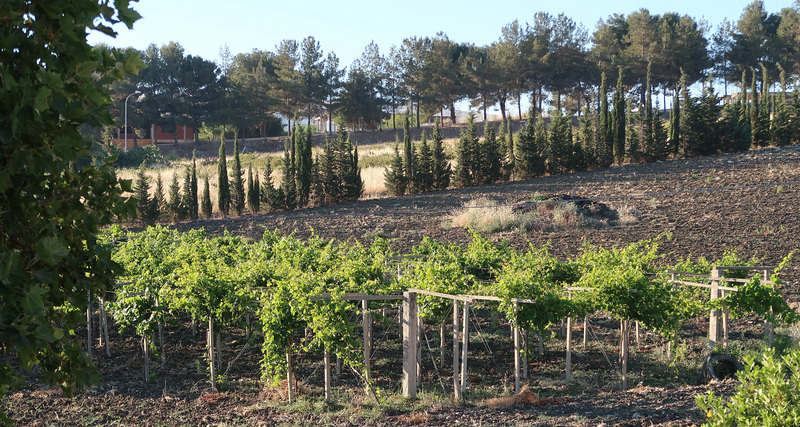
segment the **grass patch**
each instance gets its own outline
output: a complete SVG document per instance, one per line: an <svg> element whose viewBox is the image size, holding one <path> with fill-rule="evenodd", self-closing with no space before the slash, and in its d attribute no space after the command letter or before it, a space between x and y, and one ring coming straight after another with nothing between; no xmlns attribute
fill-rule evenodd
<svg viewBox="0 0 800 427"><path fill-rule="evenodd" d="M485 233L505 231L527 232L535 230L544 231L554 231L581 228L598 228L617 225L629 225L638 222L638 213L635 208L626 205L617 210L612 209L605 205L566 195L548 197L548 196L537 195L530 199L513 205L501 204L495 200L484 197L468 201L461 210L454 213L446 223L445 227L469 227Z"/></svg>

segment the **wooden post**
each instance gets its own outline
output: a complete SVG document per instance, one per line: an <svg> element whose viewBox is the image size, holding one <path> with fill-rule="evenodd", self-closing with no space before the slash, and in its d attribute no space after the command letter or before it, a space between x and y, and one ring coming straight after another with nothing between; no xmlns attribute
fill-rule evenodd
<svg viewBox="0 0 800 427"><path fill-rule="evenodd" d="M640 346L640 325L638 321L636 321L635 324L635 336L637 348L637 352Z"/></svg>
<svg viewBox="0 0 800 427"><path fill-rule="evenodd" d="M459 322L460 317L459 308L459 300L453 300L453 372L454 394L454 400L459 401L461 398L461 390L459 376Z"/></svg>
<svg viewBox="0 0 800 427"><path fill-rule="evenodd" d="M146 335L142 335L141 346L142 344L143 358L144 381L148 383L149 377L149 344Z"/></svg>
<svg viewBox="0 0 800 427"><path fill-rule="evenodd" d="M417 321L418 317L417 310L417 294L414 292L403 292L403 299L403 395L412 399L416 398L417 372L417 356L418 328Z"/></svg>
<svg viewBox="0 0 800 427"><path fill-rule="evenodd" d="M445 361L445 327L445 323L443 320L439 327L440 343L440 364L443 368Z"/></svg>
<svg viewBox="0 0 800 427"><path fill-rule="evenodd" d="M166 362L165 347L163 335L163 325L160 320L158 323L158 329L159 345L161 353L161 365L164 366ZM157 297L155 300L155 306L158 310L159 305L159 301Z"/></svg>
<svg viewBox="0 0 800 427"><path fill-rule="evenodd" d="M462 397L466 391L467 385L467 371L468 349L469 335L468 337L469 315L469 303L466 301L463 302L462 335L462 341L463 339L462 348L461 373L461 393Z"/></svg>
<svg viewBox="0 0 800 427"><path fill-rule="evenodd" d="M108 336L108 323L107 314L105 310L105 303L104 298L101 297L99 300L101 321L102 329L103 344L105 348L107 356L110 357L110 344Z"/></svg>
<svg viewBox="0 0 800 427"><path fill-rule="evenodd" d="M621 349L620 353L621 375L621 383L622 391L627 390L627 366L629 347L629 331L630 325L628 320L620 320L621 338Z"/></svg>
<svg viewBox="0 0 800 427"><path fill-rule="evenodd" d="M588 337L588 320L589 318L587 314L584 318L583 325L583 339L582 343L583 347L583 351L587 351Z"/></svg>
<svg viewBox="0 0 800 427"><path fill-rule="evenodd" d="M250 315L248 312L245 317L245 337L248 341L249 340L251 335L251 330Z"/></svg>
<svg viewBox="0 0 800 427"><path fill-rule="evenodd" d="M522 330L523 350L523 378L527 380L528 379L529 351L529 337L527 328Z"/></svg>
<svg viewBox="0 0 800 427"><path fill-rule="evenodd" d="M365 379L368 385L371 380L371 367L370 362L371 348L371 321L368 309L368 302L365 298L362 302L362 325L364 342L363 343L364 362L365 370Z"/></svg>
<svg viewBox="0 0 800 427"><path fill-rule="evenodd" d="M422 374L422 362L421 364L422 356L422 340L424 332L424 322L423 317L418 315L417 323L418 329L416 350L417 348L416 365L416 384L418 388L421 384Z"/></svg>
<svg viewBox="0 0 800 427"><path fill-rule="evenodd" d="M710 351L714 349L719 340L718 319L720 313L718 309L710 309L709 325L708 346ZM713 267L711 273L710 301L713 303L719 296L719 280L720 276L718 267Z"/></svg>
<svg viewBox="0 0 800 427"><path fill-rule="evenodd" d="M88 299L86 315L87 321L87 354L90 358L92 355L93 340L92 335L92 301L91 292L88 292Z"/></svg>
<svg viewBox="0 0 800 427"><path fill-rule="evenodd" d="M571 382L571 364L572 342L572 326L571 317L566 318L566 366L565 370L566 374L565 379L565 383L568 384Z"/></svg>
<svg viewBox="0 0 800 427"><path fill-rule="evenodd" d="M214 333L213 316L209 315L209 320L207 336L209 358L210 366L211 386L213 391L217 391L216 384L216 368L214 346Z"/></svg>
<svg viewBox="0 0 800 427"><path fill-rule="evenodd" d="M511 330L514 346L514 363L515 393L520 393L521 389L521 380L520 376L521 366L521 353L520 338L518 322L518 302L514 302L514 309L515 319L512 323Z"/></svg>
<svg viewBox="0 0 800 427"><path fill-rule="evenodd" d="M722 327L722 342L724 354L729 355L728 340L728 312L727 308L724 304L721 311ZM720 294L721 298L725 298L725 291L720 289Z"/></svg>
<svg viewBox="0 0 800 427"><path fill-rule="evenodd" d="M342 360L337 353L336 357L335 374L337 377L341 375L342 369Z"/></svg>
<svg viewBox="0 0 800 427"><path fill-rule="evenodd" d="M324 355L324 392L325 400L329 402L331 399L331 368L330 351L326 348Z"/></svg>
<svg viewBox="0 0 800 427"><path fill-rule="evenodd" d="M288 399L288 403L290 404L294 403L295 393L293 381L293 358L291 352L291 350L287 350L286 354L287 366L287 379Z"/></svg>
<svg viewBox="0 0 800 427"><path fill-rule="evenodd" d="M765 336L769 347L771 350L774 346L774 326L766 318L764 321L765 332ZM769 271L765 269L763 272L763 278L764 282L769 281ZM770 314L773 314L773 310L770 306ZM772 286L774 289L774 284Z"/></svg>

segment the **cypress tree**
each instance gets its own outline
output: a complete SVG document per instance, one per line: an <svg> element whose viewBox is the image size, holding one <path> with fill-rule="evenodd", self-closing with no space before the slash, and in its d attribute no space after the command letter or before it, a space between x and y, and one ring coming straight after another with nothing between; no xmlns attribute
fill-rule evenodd
<svg viewBox="0 0 800 427"><path fill-rule="evenodd" d="M664 121L662 121L660 114L660 106L659 101L656 97L655 104L655 111L653 121L653 141L654 145L653 150L654 160L659 160L665 158L667 154L667 130Z"/></svg>
<svg viewBox="0 0 800 427"><path fill-rule="evenodd" d="M601 75L601 81L599 97L600 101L599 124L597 140L597 155L600 168L608 168L613 162L613 144L611 120L609 109L607 90L607 78L604 71Z"/></svg>
<svg viewBox="0 0 800 427"><path fill-rule="evenodd" d="M407 116L404 125L404 134L403 138L404 150L403 162L404 160L403 169L405 174L406 184L406 190L411 193L416 191L416 178L414 174L417 169L414 148L411 141L410 128L411 127Z"/></svg>
<svg viewBox="0 0 800 427"><path fill-rule="evenodd" d="M417 164L418 169L415 174L417 178L417 188L419 192L424 192L432 190L434 185L433 181L432 160L432 154L424 130L421 135L419 158Z"/></svg>
<svg viewBox="0 0 800 427"><path fill-rule="evenodd" d="M180 212L180 219L186 219L190 217L191 199L191 170L187 167L184 171L184 180L183 191L181 195Z"/></svg>
<svg viewBox="0 0 800 427"><path fill-rule="evenodd" d="M287 142L285 149L283 163L283 174L280 189L280 194L282 197L282 208L286 210L292 210L296 208L297 196L294 165L292 156L293 152L293 144Z"/></svg>
<svg viewBox="0 0 800 427"><path fill-rule="evenodd" d="M344 160L341 175L341 180L343 187L339 200L343 202L354 201L358 200L364 194L364 183L361 176L361 172L358 163L358 147L352 143L347 133L342 131L340 135L341 141L341 154Z"/></svg>
<svg viewBox="0 0 800 427"><path fill-rule="evenodd" d="M178 176L177 169L173 175L169 189L169 201L167 204L167 210L172 218L173 219L180 219L180 189Z"/></svg>
<svg viewBox="0 0 800 427"><path fill-rule="evenodd" d="M551 119L548 142L549 146L547 164L547 169L550 174L562 174L568 172L571 161L573 147L572 134L572 127L569 119L558 111L555 116Z"/></svg>
<svg viewBox="0 0 800 427"><path fill-rule="evenodd" d="M595 115L587 105L584 109L584 112L578 120L578 126L576 144L579 144L583 155L583 160L581 169L595 168L598 164L594 129Z"/></svg>
<svg viewBox="0 0 800 427"><path fill-rule="evenodd" d="M225 152L224 142L221 142L219 150L218 169L218 201L217 199L219 213L224 217L228 215L231 202L231 197Z"/></svg>
<svg viewBox="0 0 800 427"><path fill-rule="evenodd" d="M776 102L771 125L772 142L777 146L785 146L791 144L794 134L791 123L791 119L790 106L786 99L787 86L786 73L782 66L778 64L780 72L781 88L781 92L778 97Z"/></svg>
<svg viewBox="0 0 800 427"><path fill-rule="evenodd" d="M495 127L490 124L486 124L484 128L484 139L479 145L479 152L480 156L476 163L476 171L480 171L476 178L476 183L491 183L496 182L502 179L503 170L503 166L500 142L497 137Z"/></svg>
<svg viewBox="0 0 800 427"><path fill-rule="evenodd" d="M245 188L243 176L243 172L240 160L240 144L237 136L234 143L234 152L231 183L232 191L232 205L237 216L243 215L246 203L245 196Z"/></svg>
<svg viewBox="0 0 800 427"><path fill-rule="evenodd" d="M765 117L763 113L766 99L763 95L763 89L761 95L758 94L757 87L757 76L755 69L751 68L752 79L751 84L751 91L752 101L749 108L751 127L752 145L757 146L766 146L769 142L769 122L768 117ZM767 82L762 81L762 86Z"/></svg>
<svg viewBox="0 0 800 427"><path fill-rule="evenodd" d="M450 164L446 157L444 149L443 140L438 122L434 126L432 137L433 146L432 151L432 169L433 189L440 190L446 189L450 184L451 173L452 173Z"/></svg>
<svg viewBox="0 0 800 427"><path fill-rule="evenodd" d="M319 155L316 155L312 164L312 179L310 199L315 206L320 206L325 204L325 198L323 177L320 168L320 160Z"/></svg>
<svg viewBox="0 0 800 427"><path fill-rule="evenodd" d="M619 66L618 79L616 89L613 99L613 107L611 124L613 147L613 154L617 163L623 163L625 159L626 119L626 108L625 91L623 81L623 69Z"/></svg>
<svg viewBox="0 0 800 427"><path fill-rule="evenodd" d="M699 120L697 108L695 102L689 91L686 74L682 73L680 81L682 104L681 108L680 127L681 133L679 137L679 141L680 151L685 155L696 155L696 148L700 145L698 132L696 132L697 126L697 121Z"/></svg>
<svg viewBox="0 0 800 427"><path fill-rule="evenodd" d="M201 200L201 211L204 218L211 218L212 214L212 204L210 196L210 189L208 176L204 176L204 185L203 192Z"/></svg>
<svg viewBox="0 0 800 427"><path fill-rule="evenodd" d="M470 115L467 122L467 127L461 130L459 141L457 147L457 156L458 162L454 174L454 183L457 187L464 188L474 185L474 172L477 166L475 161L478 144L477 131L474 116Z"/></svg>
<svg viewBox="0 0 800 427"><path fill-rule="evenodd" d="M677 155L679 151L681 134L681 102L677 87L673 96L673 101L672 108L670 112L669 133L668 143L669 145L669 150L673 155Z"/></svg>
<svg viewBox="0 0 800 427"><path fill-rule="evenodd" d="M247 206L251 213L258 213L259 209L259 193L257 190L252 170L252 164L248 168L246 183L247 181L246 190L246 194Z"/></svg>
<svg viewBox="0 0 800 427"><path fill-rule="evenodd" d="M260 185L259 192L260 200L270 211L279 209L278 204L278 199L272 178L272 169L271 162L267 161L265 166L264 175L265 176L263 185Z"/></svg>
<svg viewBox="0 0 800 427"><path fill-rule="evenodd" d="M146 176L144 168L140 167L137 172L136 180L133 186L134 193L134 197L138 199L136 206L137 217L142 221L153 221L157 219L155 215L156 210L153 202L150 196L150 185L148 177Z"/></svg>
<svg viewBox="0 0 800 427"><path fill-rule="evenodd" d="M643 111L639 111L642 116L642 130L640 140L641 150L646 162L653 162L657 157L657 150L654 138L654 123L656 119L652 107L652 81L651 76L652 62L648 62L647 70L645 103Z"/></svg>
<svg viewBox="0 0 800 427"><path fill-rule="evenodd" d="M165 209L166 205L165 195L163 185L162 177L160 171L156 178L156 184L155 193L153 198L153 202L155 205L155 209L157 213L157 217L160 218Z"/></svg>
<svg viewBox="0 0 800 427"><path fill-rule="evenodd" d="M196 161L196 150L193 150L191 175L190 196L189 217L192 219L197 219L198 217L199 204L198 195L198 183Z"/></svg>
<svg viewBox="0 0 800 427"><path fill-rule="evenodd" d="M399 152L397 143L394 148L394 155L388 168L385 169L384 178L384 183L388 194L394 196L404 195L406 190L406 183L403 171L403 162Z"/></svg>
<svg viewBox="0 0 800 427"><path fill-rule="evenodd" d="M340 184L337 172L337 164L335 143L331 140L326 140L320 165L320 174L323 185L323 193L324 199L323 204L337 203L335 197L338 197Z"/></svg>

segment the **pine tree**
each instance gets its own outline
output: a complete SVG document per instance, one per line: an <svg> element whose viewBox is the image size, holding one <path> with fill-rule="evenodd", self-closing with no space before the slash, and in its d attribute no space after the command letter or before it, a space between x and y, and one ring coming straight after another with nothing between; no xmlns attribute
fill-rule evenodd
<svg viewBox="0 0 800 427"><path fill-rule="evenodd" d="M440 190L446 189L450 184L451 173L452 173L450 164L446 157L444 149L443 140L438 122L434 126L432 137L433 146L432 151L432 169L433 189Z"/></svg>
<svg viewBox="0 0 800 427"><path fill-rule="evenodd" d="M180 219L180 191L179 180L178 176L177 169L173 175L169 189L169 201L167 204L167 210L172 219Z"/></svg>
<svg viewBox="0 0 800 427"><path fill-rule="evenodd" d="M245 188L242 168L240 160L240 144L237 136L234 143L234 152L231 183L231 191L233 209L237 216L241 216L244 211L246 203L245 196Z"/></svg>
<svg viewBox="0 0 800 427"><path fill-rule="evenodd" d="M142 221L153 221L157 219L156 213L157 213L155 205L150 196L150 183L144 169L140 167L137 172L136 180L133 186L134 196L138 200L136 206L137 217Z"/></svg>
<svg viewBox="0 0 800 427"><path fill-rule="evenodd" d="M204 218L211 218L212 214L212 204L210 196L210 189L208 176L204 176L204 187L202 196L201 201L201 211Z"/></svg>
<svg viewBox="0 0 800 427"><path fill-rule="evenodd" d="M191 178L190 193L191 197L190 200L191 200L189 208L189 219L197 219L198 217L199 202L198 197L198 181L197 177L196 156L196 150L193 150L192 163Z"/></svg>
<svg viewBox="0 0 800 427"><path fill-rule="evenodd" d="M228 215L231 202L231 197L225 151L224 142L221 142L219 150L218 171L218 209L221 215L224 217Z"/></svg>

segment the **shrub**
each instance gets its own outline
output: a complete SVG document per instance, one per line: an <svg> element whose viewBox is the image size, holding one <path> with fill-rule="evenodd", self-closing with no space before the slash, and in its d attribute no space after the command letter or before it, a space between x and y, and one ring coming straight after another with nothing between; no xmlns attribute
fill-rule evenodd
<svg viewBox="0 0 800 427"><path fill-rule="evenodd" d="M706 426L775 426L800 425L800 395L797 390L800 386L800 349L796 349L781 357L777 357L774 351L770 350L763 354L758 362L754 356L744 356L744 370L737 375L741 383L736 388L736 392L728 399L716 396L713 391L696 397L697 404L706 413L707 421Z"/></svg>

